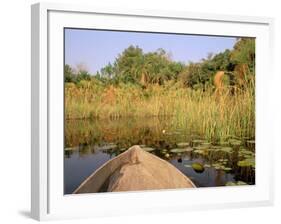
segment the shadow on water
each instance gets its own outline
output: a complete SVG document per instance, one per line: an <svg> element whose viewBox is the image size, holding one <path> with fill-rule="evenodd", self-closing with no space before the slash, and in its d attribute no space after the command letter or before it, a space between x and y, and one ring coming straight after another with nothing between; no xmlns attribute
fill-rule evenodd
<svg viewBox="0 0 281 224"><path fill-rule="evenodd" d="M197 132L192 132L191 128L178 122L174 117L164 117L162 118L152 118L138 119L134 118L113 120L67 120L65 128L64 172L65 194L71 193L93 172L107 161L123 152L133 145L139 145L145 150L168 161L176 167L193 181L197 187L205 187L233 185L255 184L255 144L254 140L244 139L229 136L228 141L218 144L208 142L202 138Z"/></svg>

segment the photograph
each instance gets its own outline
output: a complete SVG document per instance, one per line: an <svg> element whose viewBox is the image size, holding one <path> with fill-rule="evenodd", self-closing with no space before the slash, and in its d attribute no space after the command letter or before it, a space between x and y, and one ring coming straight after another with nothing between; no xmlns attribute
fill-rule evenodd
<svg viewBox="0 0 281 224"><path fill-rule="evenodd" d="M64 74L64 143L63 156L64 194L102 193L111 192L130 192L198 188L255 185L255 134L256 128L255 119L255 53L256 37L206 35L189 33L173 33L119 30L92 29L64 27Z"/></svg>

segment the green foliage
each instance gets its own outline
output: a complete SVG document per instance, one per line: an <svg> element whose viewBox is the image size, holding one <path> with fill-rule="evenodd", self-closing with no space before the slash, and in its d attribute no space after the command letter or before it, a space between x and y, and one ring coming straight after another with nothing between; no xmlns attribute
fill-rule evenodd
<svg viewBox="0 0 281 224"><path fill-rule="evenodd" d="M122 52L117 58L113 65L109 64L101 70L102 75L107 77L112 78L114 83L133 83L142 85L151 84L158 84L162 85L166 81L174 79L177 79L178 74L183 70L184 66L183 64L178 62L174 62L170 59L168 55L163 49L159 49L155 52L144 53L140 47L136 46L130 46Z"/></svg>
<svg viewBox="0 0 281 224"><path fill-rule="evenodd" d="M182 127L189 127L208 140L213 141L228 140L228 144L235 146L241 143L236 140L227 138L227 136L244 136L255 137L255 112L254 99L251 89L245 89L245 91L235 95L226 94L222 95L219 102L216 96L211 89L202 90L201 88L195 91L178 84L178 82L173 83L173 81L166 82L162 85L149 84L146 88L132 83L119 83L115 85L110 85L107 83L93 78L89 81L80 81L79 84L70 83L66 83L65 88L65 115L67 119L116 119L121 118L136 117L145 119L151 117L173 118L175 123L180 123ZM208 148L209 146L205 140L193 139L191 147L201 146L197 150ZM217 150L218 152L227 153L230 149L225 148ZM189 147L182 147L186 150ZM181 148L179 144L176 148Z"/></svg>
<svg viewBox="0 0 281 224"><path fill-rule="evenodd" d="M197 131L208 139L220 140L229 135L244 136L254 136L255 124L254 82L235 94L222 94L219 99L214 93L213 78L217 71L222 70L226 73L233 74L235 65L247 64L254 72L254 39L237 39L234 50L227 50L215 55L209 54L207 58L197 63L190 63L186 66L182 63L173 61L169 55L162 49L152 52L144 53L142 49L136 46L130 46L121 53L112 64L107 65L94 75L90 75L84 68L77 71L65 64L65 103L66 107L65 114L67 119L93 119L106 118L115 119L123 117L176 117L184 126L188 126ZM237 141L231 145L239 145ZM202 147L197 149L202 150Z"/></svg>
<svg viewBox="0 0 281 224"><path fill-rule="evenodd" d="M65 82L74 82L75 80L73 69L67 64L64 66L64 74Z"/></svg>
<svg viewBox="0 0 281 224"><path fill-rule="evenodd" d="M121 53L117 58L114 64L114 68L112 70L116 71L115 72L115 77L113 78L117 78L119 82L120 81L127 82L137 82L140 78L142 72L142 68L144 65L144 58L142 49L137 46L136 47L132 46L130 46Z"/></svg>
<svg viewBox="0 0 281 224"><path fill-rule="evenodd" d="M237 64L247 64L251 72L254 72L255 64L255 39L253 38L239 38L235 45L234 44L234 48L231 53L231 59L232 63Z"/></svg>
<svg viewBox="0 0 281 224"><path fill-rule="evenodd" d="M101 69L101 76L105 78L109 78L109 79L113 77L114 75L114 68L110 62L109 64L105 66L105 67ZM97 75L100 75L98 72Z"/></svg>
<svg viewBox="0 0 281 224"><path fill-rule="evenodd" d="M210 79L210 75L209 71L206 71L205 67L201 66L203 65L199 63L190 63L184 71L180 74L180 78L184 85L188 87L191 87L195 89L202 88Z"/></svg>
<svg viewBox="0 0 281 224"><path fill-rule="evenodd" d="M226 76L222 78L226 79L223 83L233 85L237 84L239 80L235 76L234 68L238 65L246 65L250 73L254 75L255 59L255 39L251 38L238 38L233 50L226 50L215 55L209 53L206 59L202 59L200 62L194 63L191 62L187 65L180 62L172 61L169 55L162 49L152 52L144 53L142 49L137 46L130 46L121 53L112 64L110 63L103 68L92 77L86 70L80 70L75 73L73 69L68 65L65 65L65 82L69 82L78 83L82 80L87 80L96 79L108 85L120 85L120 83L130 83L141 86L146 86L150 84L155 84L162 85L166 82L172 80L176 82L180 82L183 86L192 88L193 89L206 89L213 86L213 78L217 71L225 71ZM244 78L250 81L249 76Z"/></svg>
<svg viewBox="0 0 281 224"><path fill-rule="evenodd" d="M90 80L91 79L91 75L86 71L79 71L77 75L76 76L76 82L80 82L82 80Z"/></svg>
<svg viewBox="0 0 281 224"><path fill-rule="evenodd" d="M224 71L231 71L235 68L233 64L230 60L230 56L231 52L230 50L225 50L224 52L220 53L219 53L214 56L211 54L208 55L207 59L202 59L202 61L198 63L191 63L187 66L185 68L181 73L179 77L185 86L190 87L194 89L202 88L205 89L207 85L208 86L212 86L213 77L216 72L221 70Z"/></svg>
<svg viewBox="0 0 281 224"><path fill-rule="evenodd" d="M212 53L208 55L207 59L202 59L202 61L197 63L191 63L185 67L179 76L180 79L185 86L195 89L201 88L205 89L207 84L207 86L212 85L213 78L217 71L224 71L228 76L227 83L231 85L235 85L238 81L233 72L236 66L245 64L249 68L249 72L254 75L255 61L255 39L251 38L238 38L233 50L226 50L213 56Z"/></svg>
<svg viewBox="0 0 281 224"><path fill-rule="evenodd" d="M71 65L66 64L64 67L64 79L66 83L70 82L78 84L81 80L90 80L91 78L91 76L89 72L85 70L79 70L78 73L75 73L73 69L69 66Z"/></svg>
<svg viewBox="0 0 281 224"><path fill-rule="evenodd" d="M233 61L232 63L230 59L231 51L227 49L224 52L216 54L209 62L209 66L210 65L208 69L214 71L222 70L225 71L233 71L234 67Z"/></svg>

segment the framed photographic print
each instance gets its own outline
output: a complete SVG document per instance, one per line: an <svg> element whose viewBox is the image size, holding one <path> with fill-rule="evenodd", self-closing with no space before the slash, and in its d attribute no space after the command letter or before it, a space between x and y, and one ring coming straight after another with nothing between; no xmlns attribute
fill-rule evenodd
<svg viewBox="0 0 281 224"><path fill-rule="evenodd" d="M255 206L271 204L273 199L272 180L272 149L269 132L270 128L267 92L270 87L273 19L268 18L177 12L97 9L93 7L39 3L32 6L32 201L32 217L40 220L64 218L89 217L157 212L184 211L190 209Z"/></svg>

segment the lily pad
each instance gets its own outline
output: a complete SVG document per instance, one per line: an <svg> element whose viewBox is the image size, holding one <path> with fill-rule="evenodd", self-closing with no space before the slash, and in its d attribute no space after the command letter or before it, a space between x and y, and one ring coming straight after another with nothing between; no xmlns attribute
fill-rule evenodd
<svg viewBox="0 0 281 224"><path fill-rule="evenodd" d="M194 150L192 147L183 148L185 149L185 152L190 152Z"/></svg>
<svg viewBox="0 0 281 224"><path fill-rule="evenodd" d="M189 142L179 142L181 143L177 143L177 147L181 148L188 147L189 146Z"/></svg>
<svg viewBox="0 0 281 224"><path fill-rule="evenodd" d="M200 144L200 146L208 148L212 145L211 144L210 142L204 142Z"/></svg>
<svg viewBox="0 0 281 224"><path fill-rule="evenodd" d="M71 151L78 150L80 148L78 147L70 147L63 149L66 151Z"/></svg>
<svg viewBox="0 0 281 224"><path fill-rule="evenodd" d="M230 167L224 167L223 170L226 171L231 171L233 169Z"/></svg>
<svg viewBox="0 0 281 224"><path fill-rule="evenodd" d="M247 154L251 155L254 154L252 151L248 150L243 148L244 149L240 149L239 152L242 154Z"/></svg>
<svg viewBox="0 0 281 224"><path fill-rule="evenodd" d="M117 145L113 143L109 143L111 144L104 145L100 147L97 148L100 150L106 150L104 151L109 150L116 149L117 147Z"/></svg>
<svg viewBox="0 0 281 224"><path fill-rule="evenodd" d="M237 181L237 183L235 184L240 185L248 185L248 184L242 181Z"/></svg>
<svg viewBox="0 0 281 224"><path fill-rule="evenodd" d="M167 158L171 157L170 156L167 152L164 156Z"/></svg>
<svg viewBox="0 0 281 224"><path fill-rule="evenodd" d="M255 140L248 140L247 143L251 144L255 144Z"/></svg>
<svg viewBox="0 0 281 224"><path fill-rule="evenodd" d="M226 183L225 186L236 186L238 185L234 182L229 181L229 182Z"/></svg>
<svg viewBox="0 0 281 224"><path fill-rule="evenodd" d="M228 162L228 159L220 159L217 161L222 162Z"/></svg>
<svg viewBox="0 0 281 224"><path fill-rule="evenodd" d="M222 170L226 171L229 170L228 167L225 167L225 162L221 163L223 162L218 162L220 163L216 163L212 164L212 168L213 167L217 170Z"/></svg>
<svg viewBox="0 0 281 224"><path fill-rule="evenodd" d="M216 164L218 165L213 165L213 167L217 170L225 169L224 168L224 166L220 164Z"/></svg>
<svg viewBox="0 0 281 224"><path fill-rule="evenodd" d="M213 150L216 152L220 152L227 153L228 154L233 152L233 149L230 147L221 147Z"/></svg>
<svg viewBox="0 0 281 224"><path fill-rule="evenodd" d="M204 140L200 139L195 139L191 141L193 142L191 143L200 144L204 142Z"/></svg>
<svg viewBox="0 0 281 224"><path fill-rule="evenodd" d="M255 153L249 150L245 149L241 149L240 151L239 149L238 155L241 156L245 157L246 158L254 157L255 155Z"/></svg>
<svg viewBox="0 0 281 224"><path fill-rule="evenodd" d="M197 150L202 150L209 149L210 146L208 145L201 145L194 147L195 150L199 149Z"/></svg>
<svg viewBox="0 0 281 224"><path fill-rule="evenodd" d="M185 148L175 148L170 150L170 152L175 153L180 153L193 151L193 148L189 147Z"/></svg>
<svg viewBox="0 0 281 224"><path fill-rule="evenodd" d="M230 145L234 146L238 146L242 145L242 141L241 140L233 139L229 139L229 141Z"/></svg>
<svg viewBox="0 0 281 224"><path fill-rule="evenodd" d="M247 158L244 160L238 161L237 165L241 167L255 167L255 159L253 158Z"/></svg>
<svg viewBox="0 0 281 224"><path fill-rule="evenodd" d="M250 137L244 136L246 137L242 137L243 140L251 140L251 137Z"/></svg>
<svg viewBox="0 0 281 224"><path fill-rule="evenodd" d="M219 144L223 146L229 145L229 142L225 141L221 141Z"/></svg>
<svg viewBox="0 0 281 224"><path fill-rule="evenodd" d="M217 146L211 146L210 149L216 150L217 149L221 149L222 147L223 146L219 146L215 145Z"/></svg>
<svg viewBox="0 0 281 224"><path fill-rule="evenodd" d="M193 152L201 155L208 155L208 151L203 149L198 149Z"/></svg>
<svg viewBox="0 0 281 224"><path fill-rule="evenodd" d="M232 182L230 181L226 183L225 186L235 186L248 185L248 184L242 181Z"/></svg>
<svg viewBox="0 0 281 224"><path fill-rule="evenodd" d="M201 173L204 172L205 168L204 167L201 163L193 163L192 165L192 169L193 168L195 172Z"/></svg>
<svg viewBox="0 0 281 224"><path fill-rule="evenodd" d="M148 147L143 147L142 149L148 152L154 151L155 149L156 148Z"/></svg>

